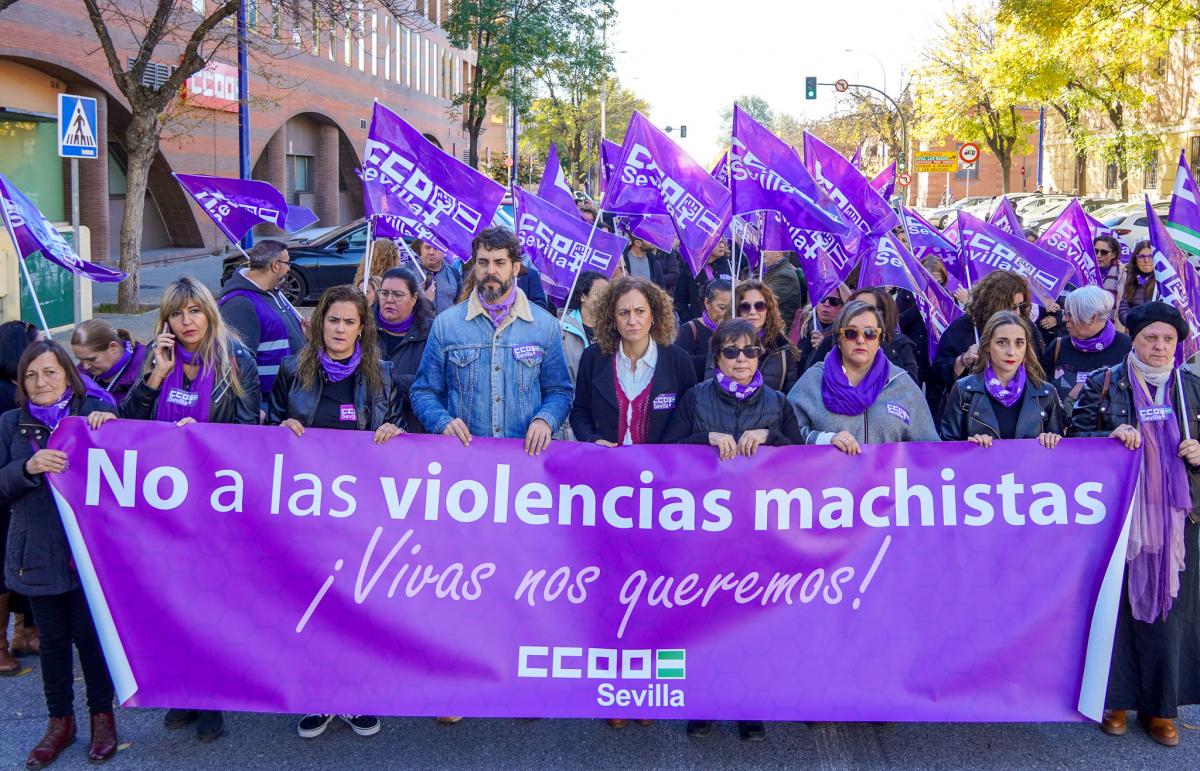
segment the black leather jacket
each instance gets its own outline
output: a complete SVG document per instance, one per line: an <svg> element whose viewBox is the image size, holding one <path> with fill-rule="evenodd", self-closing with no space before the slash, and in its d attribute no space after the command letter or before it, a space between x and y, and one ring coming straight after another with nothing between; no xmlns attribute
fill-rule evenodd
<svg viewBox="0 0 1200 771"><path fill-rule="evenodd" d="M944 441L963 441L973 435L986 434L998 439L1033 439L1044 433L1065 434L1063 407L1057 392L1052 383L1044 382L1039 387L1027 382L1023 395L1015 435L1001 437L993 402L984 385L983 375L977 373L960 378L952 388L942 415L940 433Z"/></svg>
<svg viewBox="0 0 1200 771"><path fill-rule="evenodd" d="M268 400L267 424L278 425L288 419L294 419L307 427L312 425L323 387L326 381L324 371L320 372L317 380L310 389L302 386L297 374L297 356L289 356L284 359ZM395 383L394 369L390 361L380 362L384 384L383 392L368 395L365 380L357 370L353 376L358 429L374 431L387 422L404 429L402 401Z"/></svg>
<svg viewBox="0 0 1200 771"><path fill-rule="evenodd" d="M209 423L258 425L261 400L258 372L255 357L243 346L235 342L231 350L233 366L230 373L219 376L214 382ZM149 373L153 370L154 353L148 355L147 372L128 393L118 410L119 417L146 420L157 420L157 400L160 392L147 384ZM236 377L244 394L239 397L232 386L230 377Z"/></svg>
<svg viewBox="0 0 1200 771"><path fill-rule="evenodd" d="M738 440L746 430L768 429L767 446L779 446L804 443L794 410L783 393L765 386L743 401L739 401L732 395L717 386L714 379L709 379L691 389L684 395L671 420L664 438L664 443L707 444L709 432L729 434Z"/></svg>

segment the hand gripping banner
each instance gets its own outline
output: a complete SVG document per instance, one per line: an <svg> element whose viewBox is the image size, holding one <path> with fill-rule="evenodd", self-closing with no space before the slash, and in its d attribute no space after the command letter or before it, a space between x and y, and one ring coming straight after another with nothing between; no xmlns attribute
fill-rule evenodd
<svg viewBox="0 0 1200 771"><path fill-rule="evenodd" d="M1124 560L1122 532L1140 456L1107 439L1066 440L1052 451L1033 442L870 445L852 459L827 446L762 448L755 457L720 463L711 447L647 446L612 449L558 442L537 459L524 455L519 441L475 438L468 449L449 438L405 435L376 447L369 432L309 430L299 439L283 428L114 421L93 432L73 417L63 422L48 443L75 461L51 481L120 696L124 705L307 713L878 721L1065 721L1100 718ZM228 629L245 643L229 656Z"/></svg>

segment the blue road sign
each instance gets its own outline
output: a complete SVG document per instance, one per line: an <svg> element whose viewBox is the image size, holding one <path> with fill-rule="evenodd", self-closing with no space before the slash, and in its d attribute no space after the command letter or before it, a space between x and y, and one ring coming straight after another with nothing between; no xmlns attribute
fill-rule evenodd
<svg viewBox="0 0 1200 771"><path fill-rule="evenodd" d="M94 98L59 93L58 98L58 153L61 158L98 158L97 104Z"/></svg>

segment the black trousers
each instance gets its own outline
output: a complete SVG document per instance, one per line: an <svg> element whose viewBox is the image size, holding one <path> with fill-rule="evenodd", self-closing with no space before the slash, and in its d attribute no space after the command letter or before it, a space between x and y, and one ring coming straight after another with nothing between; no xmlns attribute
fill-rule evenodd
<svg viewBox="0 0 1200 771"><path fill-rule="evenodd" d="M73 715L74 685L72 643L78 652L85 680L89 713L96 714L113 711L114 687L104 658L95 626L82 589L78 589L59 595L29 597L37 627L41 650L40 658L45 696L50 717L65 717Z"/></svg>

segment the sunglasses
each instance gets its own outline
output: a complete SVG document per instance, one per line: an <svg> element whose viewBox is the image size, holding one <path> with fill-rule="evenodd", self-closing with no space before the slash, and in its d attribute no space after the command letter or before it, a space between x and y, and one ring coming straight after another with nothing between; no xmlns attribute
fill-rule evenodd
<svg viewBox="0 0 1200 771"><path fill-rule="evenodd" d="M842 298L835 296L828 296L821 302L831 307L840 307L844 304Z"/></svg>
<svg viewBox="0 0 1200 771"><path fill-rule="evenodd" d="M724 358L730 360L734 360L738 358L739 354L744 355L749 359L757 359L764 353L763 347L751 345L746 347L726 346L721 349L721 353Z"/></svg>
<svg viewBox="0 0 1200 771"><path fill-rule="evenodd" d="M1019 314L1027 312L1031 307L1031 303L1027 302L1017 304L1008 309Z"/></svg>
<svg viewBox="0 0 1200 771"><path fill-rule="evenodd" d="M742 302L738 304L739 314L746 314L753 310L760 313L766 312L767 307L767 303L761 300L753 303L747 302Z"/></svg>
<svg viewBox="0 0 1200 771"><path fill-rule="evenodd" d="M877 327L858 328L852 327L841 328L840 333L843 339L852 342L857 342L860 335L867 342L874 341L880 338L883 330Z"/></svg>
<svg viewBox="0 0 1200 771"><path fill-rule="evenodd" d="M1108 249L1094 249L1097 255L1105 256L1113 254L1112 250Z"/></svg>

